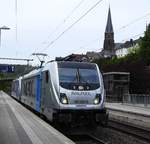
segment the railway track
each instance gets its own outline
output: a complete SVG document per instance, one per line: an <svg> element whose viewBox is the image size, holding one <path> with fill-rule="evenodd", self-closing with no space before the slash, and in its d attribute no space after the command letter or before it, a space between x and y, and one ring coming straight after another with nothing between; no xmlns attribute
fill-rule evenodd
<svg viewBox="0 0 150 144"><path fill-rule="evenodd" d="M88 134L73 134L69 135L65 135L72 140L77 144L109 144L109 143L102 140L92 135Z"/></svg>
<svg viewBox="0 0 150 144"><path fill-rule="evenodd" d="M129 135L131 135L143 141L145 141L149 143L150 143L150 130L135 126L131 124L127 123L119 122L116 120L109 120L108 127L109 128L125 133Z"/></svg>
<svg viewBox="0 0 150 144"><path fill-rule="evenodd" d="M107 128L111 129L124 133L128 135L130 135L143 141L147 141L146 142L150 143L150 130L135 126L131 124L117 121L117 120L110 119L108 123L108 127ZM104 141L96 136L89 134L65 134L65 132L61 130L56 127L56 129L57 129L63 133L69 138L75 142L77 144L110 144L110 142L108 142ZM42 118L45 121L53 126L47 119L44 118L46 117L42 117L34 111L32 110L28 107L25 108L27 108L33 112L38 116ZM104 127L103 127L104 129L106 128Z"/></svg>
<svg viewBox="0 0 150 144"><path fill-rule="evenodd" d="M37 112L26 105L20 102L13 97L12 98L14 99L29 110L31 111L46 122L62 133L66 136L72 140L77 144L110 144L108 143L107 143L100 139L95 137L96 136L94 136L90 134L82 134L84 133L80 134L82 133L78 134L66 134L64 129L58 125L57 126L52 123L49 123L51 122L42 115L38 115L40 114L38 113ZM68 132L68 129L67 130Z"/></svg>

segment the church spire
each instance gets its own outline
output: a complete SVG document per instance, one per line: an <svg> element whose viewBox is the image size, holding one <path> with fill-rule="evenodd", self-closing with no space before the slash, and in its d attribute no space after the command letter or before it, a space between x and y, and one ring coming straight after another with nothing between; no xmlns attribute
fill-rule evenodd
<svg viewBox="0 0 150 144"><path fill-rule="evenodd" d="M110 7L109 8L108 15L106 28L105 33L113 33L113 27L111 18L111 14Z"/></svg>
<svg viewBox="0 0 150 144"><path fill-rule="evenodd" d="M109 8L108 15L106 27L105 34L104 44L103 47L102 54L104 57L108 57L111 58L115 56L115 49L114 36L113 27L111 18L111 14L110 7Z"/></svg>

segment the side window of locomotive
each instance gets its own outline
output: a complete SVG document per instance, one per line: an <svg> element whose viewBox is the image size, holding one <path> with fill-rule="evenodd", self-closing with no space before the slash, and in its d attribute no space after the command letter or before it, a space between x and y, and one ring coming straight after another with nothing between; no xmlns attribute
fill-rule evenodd
<svg viewBox="0 0 150 144"><path fill-rule="evenodd" d="M35 96L35 77L32 81L32 94L34 98Z"/></svg>
<svg viewBox="0 0 150 144"><path fill-rule="evenodd" d="M30 83L28 79L27 84L27 96L31 95L30 94Z"/></svg>
<svg viewBox="0 0 150 144"><path fill-rule="evenodd" d="M49 74L47 70L45 73L45 80L47 84L49 80Z"/></svg>
<svg viewBox="0 0 150 144"><path fill-rule="evenodd" d="M27 88L27 95L31 97L33 97L34 93L33 95L33 79L29 79L26 83L27 87L26 90Z"/></svg>
<svg viewBox="0 0 150 144"><path fill-rule="evenodd" d="M23 83L24 88L24 94L27 95L27 86L25 81L23 82L24 84Z"/></svg>
<svg viewBox="0 0 150 144"><path fill-rule="evenodd" d="M27 82L28 92L28 96L30 96L30 81Z"/></svg>
<svg viewBox="0 0 150 144"><path fill-rule="evenodd" d="M33 95L33 80L31 80L31 95L33 98L34 93Z"/></svg>

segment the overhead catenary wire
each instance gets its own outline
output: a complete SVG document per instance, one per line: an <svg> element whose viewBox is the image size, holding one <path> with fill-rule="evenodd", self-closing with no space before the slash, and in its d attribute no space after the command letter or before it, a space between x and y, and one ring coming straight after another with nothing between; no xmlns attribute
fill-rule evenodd
<svg viewBox="0 0 150 144"><path fill-rule="evenodd" d="M66 53L72 53L77 52L77 51L87 47L87 46L91 45L97 41L98 41L98 38L95 39L89 42L88 43L81 46L77 49L72 51Z"/></svg>
<svg viewBox="0 0 150 144"><path fill-rule="evenodd" d="M78 19L72 24L61 33L53 40L41 51L43 52L44 51L52 45L59 39L67 32L76 24L81 20L90 12L99 4L104 0L100 0L97 2L89 9Z"/></svg>
<svg viewBox="0 0 150 144"><path fill-rule="evenodd" d="M138 18L137 18L134 20L125 25L120 27L118 30L119 31L128 27L138 21L139 21L144 18L150 15L150 12L146 14Z"/></svg>
<svg viewBox="0 0 150 144"><path fill-rule="evenodd" d="M150 15L150 12L146 14L138 18L137 18L134 20L123 26L122 26L116 30L116 34L117 33L123 29L127 28L128 27L138 21L139 21L144 18ZM134 38L143 34L145 33L141 33L136 35L135 35L132 37L131 38ZM74 51L77 51L82 48L85 48L85 46L80 46L80 48ZM128 40L130 38L127 39L127 38L120 41L121 42ZM94 40L91 40L95 42L99 40L99 38L98 38ZM86 44L84 44L88 46L90 45Z"/></svg>
<svg viewBox="0 0 150 144"><path fill-rule="evenodd" d="M117 43L122 43L130 39L131 39L135 38L144 34L144 32L137 34L131 37L129 37L125 39L124 39ZM98 49L93 49L96 51L102 50L100 48Z"/></svg>
<svg viewBox="0 0 150 144"><path fill-rule="evenodd" d="M14 9L15 7L14 11L15 9L15 44L17 45L15 47L16 57L18 53L18 0L15 0L15 4Z"/></svg>
<svg viewBox="0 0 150 144"><path fill-rule="evenodd" d="M66 22L71 16L80 6L85 0L81 0L72 10L63 20L63 21L59 23L56 27L50 34L48 37L48 38L52 36L58 29L59 27L65 23L66 23Z"/></svg>
<svg viewBox="0 0 150 144"><path fill-rule="evenodd" d="M81 5L85 0L81 0L70 12L58 25L54 28L55 29L51 31L48 37L48 40L57 30L58 32L58 30L61 26L67 22L67 21L72 15ZM38 49L37 47L34 52L35 53ZM41 42L44 43L46 43L46 41Z"/></svg>
<svg viewBox="0 0 150 144"><path fill-rule="evenodd" d="M147 13L147 14L141 17L136 19L125 25L120 27L118 30L121 31L119 30L124 29L128 27L138 21L148 16L149 14L150 16L150 13ZM55 38L54 40L49 43L49 44L43 51L46 49L48 49L46 48L50 46L55 42ZM80 46L80 48L83 48L83 46ZM137 36L137 35L136 34L136 36ZM59 39L59 38L58 37L58 39ZM97 39L98 41L98 38ZM96 41L96 40L95 39L95 41ZM122 41L123 41L123 40L122 39Z"/></svg>
<svg viewBox="0 0 150 144"><path fill-rule="evenodd" d="M87 49L89 45L90 45L99 40L98 38L96 39L95 39L89 43L84 45L80 46L81 47L73 51L74 52L75 52L82 49ZM135 35L121 40L120 42L116 42L118 43L122 43L130 39L137 38L135 37L141 36L145 33L143 32L140 33ZM98 51L103 49L101 48L97 48L99 49L93 49L93 51ZM68 51L68 53L69 53L69 52Z"/></svg>
<svg viewBox="0 0 150 144"><path fill-rule="evenodd" d="M9 58L11 57L8 58L4 57L0 57L1 60L12 60L25 61L33 61L33 59L29 59L27 58L28 59L23 58L25 59L21 58Z"/></svg>
<svg viewBox="0 0 150 144"><path fill-rule="evenodd" d="M17 37L18 28L17 30L18 26L18 23L17 25L18 21L18 4L17 0L15 0L15 13L16 21L15 25L16 31L16 44L17 42L18 37L17 39L18 35Z"/></svg>
<svg viewBox="0 0 150 144"><path fill-rule="evenodd" d="M120 41L121 42L127 41L127 40L135 38L144 34L144 32L137 34L131 37L129 37Z"/></svg>

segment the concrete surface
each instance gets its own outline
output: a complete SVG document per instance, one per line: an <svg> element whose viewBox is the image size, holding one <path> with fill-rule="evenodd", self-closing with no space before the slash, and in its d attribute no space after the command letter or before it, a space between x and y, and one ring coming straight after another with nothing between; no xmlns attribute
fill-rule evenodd
<svg viewBox="0 0 150 144"><path fill-rule="evenodd" d="M55 129L41 119L31 112L24 107L2 91L0 91L0 144L74 144L71 140L66 137Z"/></svg>

